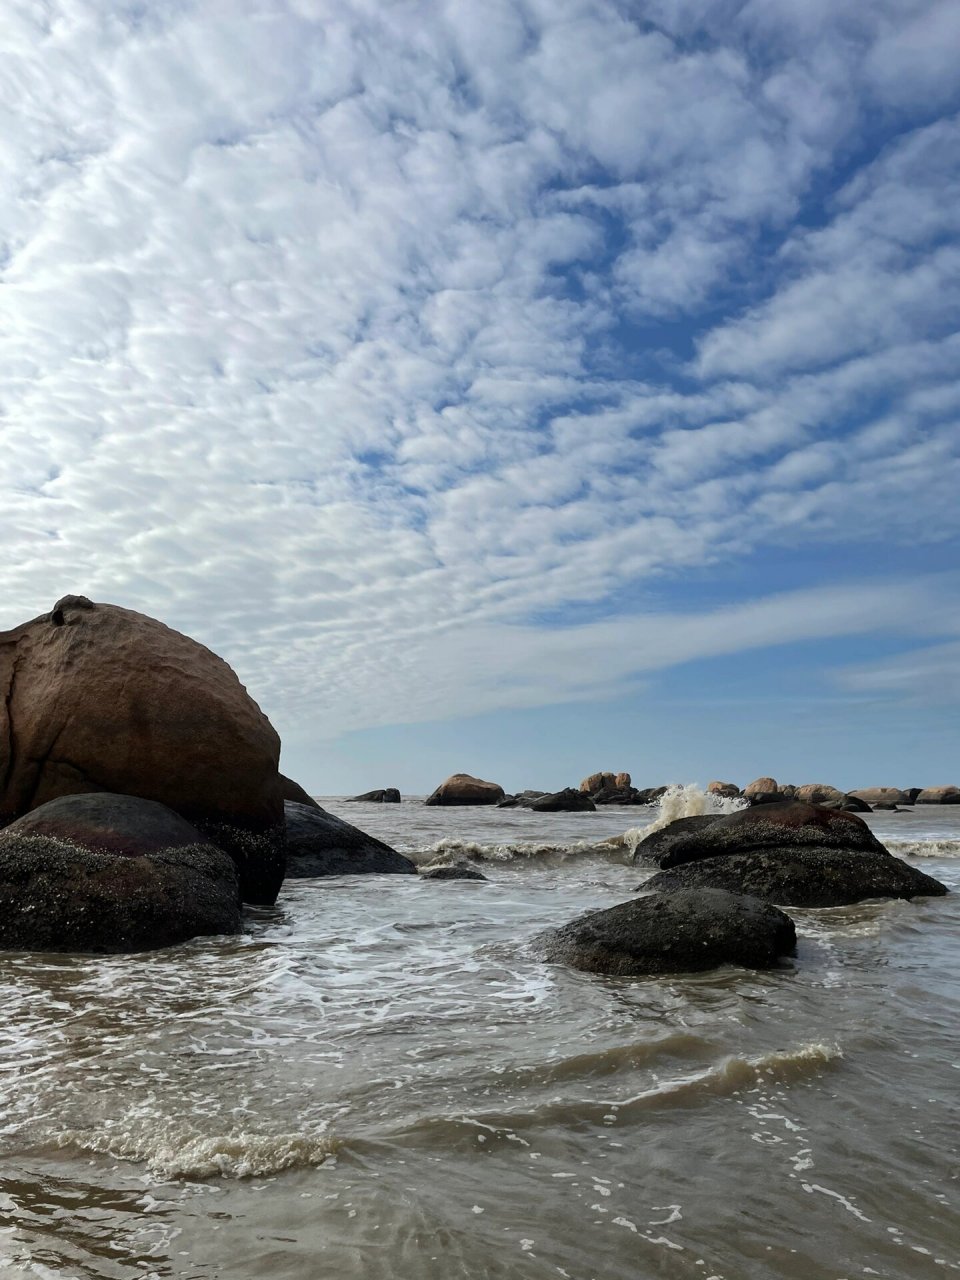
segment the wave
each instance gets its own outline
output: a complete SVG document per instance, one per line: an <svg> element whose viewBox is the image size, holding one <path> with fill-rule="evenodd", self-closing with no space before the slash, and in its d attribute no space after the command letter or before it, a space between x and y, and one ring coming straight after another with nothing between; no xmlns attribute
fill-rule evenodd
<svg viewBox="0 0 960 1280"><path fill-rule="evenodd" d="M71 1148L145 1164L152 1174L163 1179L201 1179L220 1176L240 1179L274 1174L288 1169L312 1167L324 1164L336 1155L340 1145L333 1137L296 1134L273 1134L241 1133L217 1135L202 1135L190 1129L169 1125L163 1129L146 1121L140 1121L125 1129L119 1126L97 1131L67 1130L54 1135L55 1144L61 1148Z"/></svg>
<svg viewBox="0 0 960 1280"><path fill-rule="evenodd" d="M506 862L524 859L561 859L586 856L616 856L622 853L621 837L615 837L611 840L591 841L575 841L563 844L522 842L491 844L445 837L429 847L418 850L406 850L404 854L419 865L453 862L466 858L483 862Z"/></svg>
<svg viewBox="0 0 960 1280"><path fill-rule="evenodd" d="M960 839L899 840L881 837L886 848L898 857L953 859L960 858Z"/></svg>
<svg viewBox="0 0 960 1280"><path fill-rule="evenodd" d="M772 1051L755 1057L732 1056L719 1063L687 1076L658 1082L652 1087L625 1099L554 1099L532 1108L513 1111L488 1111L450 1116L426 1116L394 1132L393 1137L406 1144L445 1148L480 1145L492 1147L507 1143L528 1144L523 1134L535 1129L559 1127L567 1128L591 1124L607 1126L641 1119L648 1113L667 1108L697 1106L717 1098L730 1098L747 1089L795 1083L814 1078L844 1058L840 1046L811 1042L792 1049Z"/></svg>
<svg viewBox="0 0 960 1280"><path fill-rule="evenodd" d="M640 842L648 836L682 818L716 814L730 814L746 807L748 802L741 797L721 797L705 791L694 785L670 786L660 799L657 815L647 826L630 828L620 837L613 838L632 856Z"/></svg>

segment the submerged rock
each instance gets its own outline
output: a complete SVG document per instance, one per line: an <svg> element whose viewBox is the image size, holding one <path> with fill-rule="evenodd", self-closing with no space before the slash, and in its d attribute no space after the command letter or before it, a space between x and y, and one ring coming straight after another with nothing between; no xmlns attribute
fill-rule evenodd
<svg viewBox="0 0 960 1280"><path fill-rule="evenodd" d="M903 804L910 803L906 794L901 789L893 787L872 787L853 790L848 795L862 801L872 808L888 809Z"/></svg>
<svg viewBox="0 0 960 1280"><path fill-rule="evenodd" d="M307 878L338 875L363 874L416 874L416 867L414 863L381 841L319 807L312 807L288 801L284 805L287 835L287 878Z"/></svg>
<svg viewBox="0 0 960 1280"><path fill-rule="evenodd" d="M245 900L273 903L283 878L282 801L278 765L280 745L276 732L227 664L203 646L141 613L66 595L46 614L0 635L0 820L11 821L60 796L101 791L137 796L167 805L228 851L236 864Z"/></svg>
<svg viewBox="0 0 960 1280"><path fill-rule="evenodd" d="M592 799L581 791L570 788L566 788L561 791L544 795L532 801L529 806L532 811L540 812L594 811L596 807Z"/></svg>
<svg viewBox="0 0 960 1280"><path fill-rule="evenodd" d="M724 854L671 866L638 887L643 891L673 891L690 888L710 888L748 894L768 902L803 907L827 907L845 905L871 898L911 898L921 896L940 896L948 892L946 886L885 851L851 850L805 846L790 848L755 849L749 852Z"/></svg>
<svg viewBox="0 0 960 1280"><path fill-rule="evenodd" d="M241 925L240 898L236 867L227 854L205 841L199 832L177 814L159 803L130 796L103 793L56 798L0 831L0 947L8 949L112 953L144 950L171 945L199 935L237 933Z"/></svg>
<svg viewBox="0 0 960 1280"><path fill-rule="evenodd" d="M522 792L514 795L506 795L502 800L497 803L497 807L504 808L526 807L529 808L534 800L538 799L547 794L546 792L535 790L526 790Z"/></svg>
<svg viewBox="0 0 960 1280"><path fill-rule="evenodd" d="M422 879L439 880L462 880L487 881L488 877L465 861L457 861L452 863L438 863L424 866L419 869L419 874Z"/></svg>
<svg viewBox="0 0 960 1280"><path fill-rule="evenodd" d="M384 803L401 803L401 795L398 789L394 788L384 788L366 792L350 798L352 801L359 802Z"/></svg>
<svg viewBox="0 0 960 1280"><path fill-rule="evenodd" d="M700 971L731 963L752 968L776 968L781 957L792 954L796 946L795 928L789 917L769 904L750 897L709 888L695 888L637 898L609 909L590 912L559 928L539 936L537 942L545 959L591 972L621 976Z"/></svg>
<svg viewBox="0 0 960 1280"><path fill-rule="evenodd" d="M488 782L463 773L450 775L426 800L424 804L438 806L495 805L504 799L504 790L499 784Z"/></svg>

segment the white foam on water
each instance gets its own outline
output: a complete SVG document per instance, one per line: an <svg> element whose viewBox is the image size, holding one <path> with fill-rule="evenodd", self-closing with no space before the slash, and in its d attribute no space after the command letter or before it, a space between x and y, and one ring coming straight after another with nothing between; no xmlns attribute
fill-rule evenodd
<svg viewBox="0 0 960 1280"><path fill-rule="evenodd" d="M657 814L653 821L646 826L628 829L619 840L632 854L640 842L653 833L682 818L718 814L730 814L747 807L747 801L740 797L722 797L706 791L693 784L670 786L660 799Z"/></svg>
<svg viewBox="0 0 960 1280"><path fill-rule="evenodd" d="M126 1128L118 1126L96 1131L66 1130L55 1136L57 1145L145 1164L152 1174L164 1179L199 1179L211 1177L245 1178L270 1175L287 1169L313 1167L326 1163L335 1155L340 1145L334 1138L325 1135L236 1133L232 1134L204 1135L170 1124L164 1127L139 1121Z"/></svg>

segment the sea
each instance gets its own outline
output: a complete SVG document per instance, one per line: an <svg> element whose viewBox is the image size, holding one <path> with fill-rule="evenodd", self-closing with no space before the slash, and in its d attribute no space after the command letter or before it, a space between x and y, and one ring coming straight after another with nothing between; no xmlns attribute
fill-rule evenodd
<svg viewBox="0 0 960 1280"><path fill-rule="evenodd" d="M796 957L776 971L721 970L677 977L608 978L543 963L530 943L538 930L628 899L652 870L631 863L638 832L715 802L691 787L659 807L550 815L507 809L374 805L321 797L322 805L422 862L469 859L486 882L371 875L288 882L274 908L249 911L244 933L126 957L0 954L0 1276L64 1280L382 1280L646 1280L852 1280L856 1277L925 1278L960 1272L960 894L914 901L872 901L845 908L791 911L801 936ZM865 815L886 846L956 889L960 888L960 805Z"/></svg>

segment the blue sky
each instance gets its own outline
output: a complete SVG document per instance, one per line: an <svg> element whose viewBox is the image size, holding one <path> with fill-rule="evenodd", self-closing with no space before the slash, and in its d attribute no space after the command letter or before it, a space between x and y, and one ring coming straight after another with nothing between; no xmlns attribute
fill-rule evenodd
<svg viewBox="0 0 960 1280"><path fill-rule="evenodd" d="M702 0L398 3L308 0L138 4L51 0L9 5L0 47L0 517L6 559L0 625L15 626L70 590L151 613L226 656L282 734L285 770L319 793L389 785L426 792L455 768L483 774L510 788L563 786L598 768L628 769L640 784L774 773L784 781L914 785L960 781L954 724L960 701L960 116L960 4L955 0Z"/></svg>

